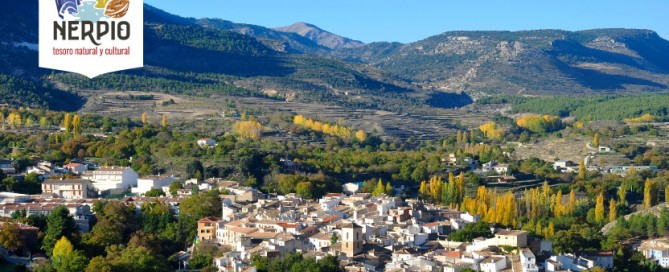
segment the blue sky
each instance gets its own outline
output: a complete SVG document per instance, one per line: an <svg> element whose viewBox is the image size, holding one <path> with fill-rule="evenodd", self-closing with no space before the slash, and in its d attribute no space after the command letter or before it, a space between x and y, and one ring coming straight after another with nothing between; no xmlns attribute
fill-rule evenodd
<svg viewBox="0 0 669 272"><path fill-rule="evenodd" d="M614 27L651 29L656 31L665 39L669 38L669 1L665 0L490 0L331 0L233 0L144 0L149 4L178 15L199 18L205 17L226 19L238 23L246 23L270 27L276 27L289 25L295 22L307 22L337 34L365 42L386 41L412 42L447 31L458 30L513 30L554 29L577 30Z"/></svg>

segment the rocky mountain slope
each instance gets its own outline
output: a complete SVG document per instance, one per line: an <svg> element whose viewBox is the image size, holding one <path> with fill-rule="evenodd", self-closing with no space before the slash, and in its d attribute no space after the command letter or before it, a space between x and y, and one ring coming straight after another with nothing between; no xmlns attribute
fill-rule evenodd
<svg viewBox="0 0 669 272"><path fill-rule="evenodd" d="M476 32L448 32L409 44L380 42L365 44L336 35L304 23L276 29L215 19L183 18L145 4L145 68L115 73L91 81L75 75L37 68L37 0L7 1L0 5L8 12L0 21L0 75L5 76L1 84L6 92L21 85L32 101L20 104L20 96L2 96L0 103L38 106L63 107L74 95L61 89L153 90L180 94L265 96L288 101L335 104L347 107L379 109L400 112L421 112L436 107L462 107L478 97L496 95L586 95L604 93L634 93L666 91L669 87L669 43L650 30L608 29L573 32L556 30ZM70 103L75 107L81 103Z"/></svg>
<svg viewBox="0 0 669 272"><path fill-rule="evenodd" d="M294 33L313 41L322 46L335 50L350 49L359 47L365 45L362 42L343 37L321 29L316 26L303 22L299 22L292 25L283 27L275 28L278 31L290 33Z"/></svg>
<svg viewBox="0 0 669 272"><path fill-rule="evenodd" d="M345 52L338 52L337 56L343 59L365 62L405 79L421 84L426 89L433 89L449 92L465 92L475 95L494 95L501 94L524 95L561 95L656 91L667 90L669 85L669 42L661 38L654 31L625 29L601 29L575 32L547 30L512 32L448 32L406 45L383 43L371 44Z"/></svg>

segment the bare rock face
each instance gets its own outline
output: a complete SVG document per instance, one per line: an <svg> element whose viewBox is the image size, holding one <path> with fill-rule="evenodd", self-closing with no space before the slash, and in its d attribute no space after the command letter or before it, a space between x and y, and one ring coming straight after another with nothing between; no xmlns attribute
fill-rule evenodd
<svg viewBox="0 0 669 272"><path fill-rule="evenodd" d="M364 43L334 34L310 24L300 22L289 26L276 28L274 30L291 33L295 33L311 40L322 46L335 50L356 48L364 45Z"/></svg>

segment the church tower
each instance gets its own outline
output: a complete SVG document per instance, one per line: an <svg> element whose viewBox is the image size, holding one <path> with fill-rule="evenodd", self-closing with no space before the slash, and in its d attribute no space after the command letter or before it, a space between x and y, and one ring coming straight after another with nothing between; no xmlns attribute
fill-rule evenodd
<svg viewBox="0 0 669 272"><path fill-rule="evenodd" d="M356 255L361 253L363 249L364 236L362 232L362 227L354 223L343 225L342 230L342 236L341 249L348 257L352 257Z"/></svg>

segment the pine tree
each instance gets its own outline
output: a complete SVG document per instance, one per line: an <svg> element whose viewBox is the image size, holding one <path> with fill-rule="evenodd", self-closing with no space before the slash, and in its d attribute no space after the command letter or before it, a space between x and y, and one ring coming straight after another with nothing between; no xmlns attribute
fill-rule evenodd
<svg viewBox="0 0 669 272"><path fill-rule="evenodd" d="M611 199L609 203L609 222L613 222L615 221L617 217L616 204L615 200Z"/></svg>
<svg viewBox="0 0 669 272"><path fill-rule="evenodd" d="M148 120L148 116L146 112L143 112L141 118L141 120L142 124L146 125Z"/></svg>
<svg viewBox="0 0 669 272"><path fill-rule="evenodd" d="M602 223L604 219L605 212L604 207L604 197L603 193L600 193L597 197L596 201L595 212L595 219L597 223Z"/></svg>

